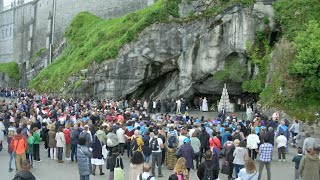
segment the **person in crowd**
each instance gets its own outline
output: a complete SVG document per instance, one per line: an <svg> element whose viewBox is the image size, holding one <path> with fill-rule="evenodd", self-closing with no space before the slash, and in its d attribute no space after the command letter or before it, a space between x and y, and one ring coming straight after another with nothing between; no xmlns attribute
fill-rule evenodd
<svg viewBox="0 0 320 180"><path fill-rule="evenodd" d="M38 162L41 162L40 155L40 143L41 141L40 136L40 132L38 128L39 127L34 127L33 129L33 133L34 141L33 148L34 160Z"/></svg>
<svg viewBox="0 0 320 180"><path fill-rule="evenodd" d="M132 153L134 154L135 150L136 151L142 152L142 148L144 144L144 143L139 133L141 132L139 130L135 130L134 133L134 135L132 137L130 146L131 146Z"/></svg>
<svg viewBox="0 0 320 180"><path fill-rule="evenodd" d="M127 156L130 157L132 156L132 149L130 148L131 146L131 141L132 137L134 134L134 126L133 126L131 121L129 121L125 130L125 134L127 146Z"/></svg>
<svg viewBox="0 0 320 180"><path fill-rule="evenodd" d="M221 148L221 142L217 136L217 132L215 131L212 132L212 137L210 137L209 141L210 147L210 149L212 152L214 148L215 150L215 151L219 152ZM220 155L219 153L218 156ZM229 135L231 135L230 133Z"/></svg>
<svg viewBox="0 0 320 180"><path fill-rule="evenodd" d="M56 151L56 146L57 148L56 143L57 143L55 138L56 134L55 129L55 125L51 124L48 129L49 129L48 136L48 144L50 152L50 158L53 160L57 160Z"/></svg>
<svg viewBox="0 0 320 180"><path fill-rule="evenodd" d="M17 129L17 133L13 138L10 145L13 153L16 159L16 164L19 171L23 170L22 169L22 161L26 159L26 152L28 148L28 143L27 138L23 135L22 134L22 130L23 129L19 128Z"/></svg>
<svg viewBox="0 0 320 180"><path fill-rule="evenodd" d="M232 136L231 131L231 129L229 128L225 128L225 131L222 135L222 139L221 143L222 145L226 142L228 141L228 137L231 136ZM212 149L211 145L210 148L211 149ZM214 134L213 137L215 136Z"/></svg>
<svg viewBox="0 0 320 180"><path fill-rule="evenodd" d="M28 134L28 139L27 137L28 143L28 148L26 152L26 156L29 161L31 167L33 167L33 162L34 150L33 145L34 147L34 139L33 135L34 133L33 131L29 131Z"/></svg>
<svg viewBox="0 0 320 180"><path fill-rule="evenodd" d="M110 156L113 151L111 150L115 147L118 147L119 143L118 138L114 131L112 127L110 127L108 131L108 133L106 137L107 137L107 149L109 150L109 154ZM131 144L128 148L127 146L128 150L132 151L132 149L130 148Z"/></svg>
<svg viewBox="0 0 320 180"><path fill-rule="evenodd" d="M119 144L118 146L121 156L125 155L124 154L124 146L126 142L125 133L125 129L124 131L123 126L124 125L120 124L118 129L117 129L116 133L118 140Z"/></svg>
<svg viewBox="0 0 320 180"><path fill-rule="evenodd" d="M253 160L251 158L247 157L245 160L245 167L240 170L238 174L237 174L240 179L243 180L258 180L259 174L256 169L256 167Z"/></svg>
<svg viewBox="0 0 320 180"><path fill-rule="evenodd" d="M59 126L58 131L56 134L55 138L56 142L57 151L58 161L59 163L63 163L64 162L63 159L63 149L65 148L66 142L65 137L63 131L63 126Z"/></svg>
<svg viewBox="0 0 320 180"><path fill-rule="evenodd" d="M300 129L302 130L295 136L296 142L296 147L299 148L303 149L304 140L306 139L306 133L304 129Z"/></svg>
<svg viewBox="0 0 320 180"><path fill-rule="evenodd" d="M200 157L199 158L199 162L203 161L202 160L202 157L204 153L208 150L209 150L210 146L209 148L209 142L210 136L206 131L204 127L201 128L201 134L200 132L199 139L201 144L199 153Z"/></svg>
<svg viewBox="0 0 320 180"><path fill-rule="evenodd" d="M259 142L260 144L259 136L256 134L254 129L252 129L251 134L248 135L247 140L247 146L249 153L248 153L250 158L252 158L252 160L255 160L257 155L256 150L257 152L258 146Z"/></svg>
<svg viewBox="0 0 320 180"><path fill-rule="evenodd" d="M178 140L177 133L174 129L172 125L169 129L167 141L166 146L167 148L165 160L165 164L168 168L169 170L173 170L177 160L174 154L176 152L178 144Z"/></svg>
<svg viewBox="0 0 320 180"><path fill-rule="evenodd" d="M184 143L184 139L187 138L187 131L186 130L182 130L180 135L178 137L178 144L177 148L181 148L179 147L182 146Z"/></svg>
<svg viewBox="0 0 320 180"><path fill-rule="evenodd" d="M267 179L270 180L271 178L271 163L273 150L273 146L267 141L270 141L266 138L267 139L264 139L262 144L260 145L259 152L259 175L258 179L261 180L262 172L264 166L266 166L267 172Z"/></svg>
<svg viewBox="0 0 320 180"><path fill-rule="evenodd" d="M105 129L105 126L101 126L100 125L99 130L97 130L95 134L102 145L102 146L105 145L106 145L107 141L107 137Z"/></svg>
<svg viewBox="0 0 320 180"><path fill-rule="evenodd" d="M235 169L236 177L237 177L240 170L241 169L244 167L245 163L245 161L244 161L247 156L248 158L248 152L246 148L244 147L246 147L246 143L243 141L242 140L239 144L239 146L235 148L234 153L233 151L233 155L234 157L233 162Z"/></svg>
<svg viewBox="0 0 320 180"><path fill-rule="evenodd" d="M186 167L186 159L184 157L180 157L177 161L177 162L174 168L174 174L176 174L179 180L181 179L182 180L188 180L189 178L189 172Z"/></svg>
<svg viewBox="0 0 320 180"><path fill-rule="evenodd" d="M65 151L65 156L67 161L70 161L71 160L70 156L71 146L71 138L70 136L71 132L70 128L71 126L70 124L66 124L64 129L63 131L65 138L66 142Z"/></svg>
<svg viewBox="0 0 320 180"><path fill-rule="evenodd" d="M18 172L16 174L13 179L14 180L36 180L35 176L30 172L30 168L31 166L28 160L24 159L23 161L22 159L22 169Z"/></svg>
<svg viewBox="0 0 320 180"><path fill-rule="evenodd" d="M184 144L180 147L181 157L184 157L186 160L186 167L188 170L189 171L194 168L193 163L194 155L194 151L190 143L191 143L191 140L189 138L185 138L184 140Z"/></svg>
<svg viewBox="0 0 320 180"><path fill-rule="evenodd" d="M152 153L151 148L149 143L150 141L150 132L146 132L146 133L143 137L143 139L144 145L142 149L144 161L145 163L149 163L151 154Z"/></svg>
<svg viewBox="0 0 320 180"><path fill-rule="evenodd" d="M287 139L286 150L287 153L288 151L288 143L290 135L288 126L285 124L285 121L282 121L280 125L278 127L277 132L277 136L281 136L280 135L282 132L283 134Z"/></svg>
<svg viewBox="0 0 320 180"><path fill-rule="evenodd" d="M17 172L18 171L16 162L15 161L15 157L12 152L12 149L10 145L13 138L16 132L17 131L11 130L9 130L7 138L8 149L9 159L9 172L12 172L13 171L12 166L12 161L14 160L15 164L15 168Z"/></svg>
<svg viewBox="0 0 320 180"><path fill-rule="evenodd" d="M140 176L137 176L136 180L155 180L155 177L151 175L151 165L148 163L147 163L143 165L143 173L141 174L138 175Z"/></svg>
<svg viewBox="0 0 320 180"><path fill-rule="evenodd" d="M152 152L152 175L155 176L155 166L157 162L158 172L158 177L163 177L161 166L162 162L162 150L164 147L164 145L162 139L158 137L158 131L156 128L153 132L153 135L151 139L150 140L149 144L151 148Z"/></svg>
<svg viewBox="0 0 320 180"><path fill-rule="evenodd" d="M112 154L110 158L108 158L107 163L107 169L109 169L110 170L109 175L109 180L114 180L114 171L116 167L121 167L119 168L124 169L124 167L122 159L120 155L118 147L114 147L112 150Z"/></svg>
<svg viewBox="0 0 320 180"><path fill-rule="evenodd" d="M207 150L204 155L205 161L199 164L198 170L197 171L197 175L200 180L215 179L213 180L218 179L219 171L220 170L219 165L219 159L218 155L214 154L213 153L211 150Z"/></svg>
<svg viewBox="0 0 320 180"><path fill-rule="evenodd" d="M319 180L320 178L320 162L319 155L318 155L313 147L308 147L307 150L307 154L303 156L300 162L299 169L299 174L302 180Z"/></svg>
<svg viewBox="0 0 320 180"><path fill-rule="evenodd" d="M79 137L84 137L86 140L86 145L88 148L91 147L92 143L92 136L89 130L89 125L84 125L84 129L83 130L80 134Z"/></svg>
<svg viewBox="0 0 320 180"><path fill-rule="evenodd" d="M295 170L295 180L299 180L300 179L299 172L299 167L302 157L303 157L302 150L301 148L298 148L298 154L293 157L292 162L296 163L295 164L294 168Z"/></svg>
<svg viewBox="0 0 320 180"><path fill-rule="evenodd" d="M240 141L244 140L245 138L244 134L245 133L241 132L241 126L239 125L238 124L236 129L232 134L233 140L238 139Z"/></svg>
<svg viewBox="0 0 320 180"><path fill-rule="evenodd" d="M135 151L130 161L129 175L128 179L131 180L136 180L140 173L141 175L143 172L144 163L143 156L142 152L138 151Z"/></svg>
<svg viewBox="0 0 320 180"><path fill-rule="evenodd" d="M306 133L306 138L303 143L303 148L302 146L303 150L303 153L306 154L307 154L307 149L310 148L315 148L316 146L316 142L314 138L312 137L311 137L310 133Z"/></svg>
<svg viewBox="0 0 320 180"><path fill-rule="evenodd" d="M195 132L193 132L192 136L190 140L191 140L191 145L194 151L194 158L196 162L196 169L197 169L200 162L199 160L200 154L199 156L200 148L201 144L199 138L198 140L197 133Z"/></svg>
<svg viewBox="0 0 320 180"><path fill-rule="evenodd" d="M287 142L287 138L285 137L283 133L281 133L280 136L278 136L276 140L277 144L278 152L278 156L279 162L285 162L286 160L285 156L286 152L285 151Z"/></svg>
<svg viewBox="0 0 320 180"><path fill-rule="evenodd" d="M78 127L78 126L76 123L71 130L70 134L71 146L71 161L74 162L74 160L77 160L77 151L78 141L80 133Z"/></svg>
<svg viewBox="0 0 320 180"><path fill-rule="evenodd" d="M274 147L274 136L275 138L274 129L272 127L268 127L267 136L268 140L269 138L269 143L273 145Z"/></svg>
<svg viewBox="0 0 320 180"><path fill-rule="evenodd" d="M300 124L298 120L295 120L293 124L291 126L289 130L290 133L291 131L292 139L291 145L293 146L296 146L296 138L295 138L300 131Z"/></svg>
<svg viewBox="0 0 320 180"><path fill-rule="evenodd" d="M0 152L1 152L3 148L3 144L1 143L4 141L4 137L5 127L3 121L2 117L1 119L0 117Z"/></svg>
<svg viewBox="0 0 320 180"><path fill-rule="evenodd" d="M103 144L98 137L96 133L93 137L92 146L92 156L91 160L92 168L92 175L95 175L96 169L97 165L98 166L100 171L100 175L104 175L103 171L102 170L102 166L105 164L103 158L102 152L102 148Z"/></svg>
<svg viewBox="0 0 320 180"><path fill-rule="evenodd" d="M90 175L92 172L92 168L90 159L92 158L92 153L86 145L86 139L83 137L79 137L79 139L77 147L77 153L76 158L77 156L77 162L80 178L80 180L88 180L90 179Z"/></svg>
<svg viewBox="0 0 320 180"><path fill-rule="evenodd" d="M235 150L235 146L232 140L233 140L233 137L231 135L228 137L228 141L223 145L224 152L223 153L225 157L225 161L228 162L229 168L230 166L228 177L230 179L232 179L234 164L233 165L234 157L233 155ZM239 143L239 139L236 139L235 142L238 143Z"/></svg>

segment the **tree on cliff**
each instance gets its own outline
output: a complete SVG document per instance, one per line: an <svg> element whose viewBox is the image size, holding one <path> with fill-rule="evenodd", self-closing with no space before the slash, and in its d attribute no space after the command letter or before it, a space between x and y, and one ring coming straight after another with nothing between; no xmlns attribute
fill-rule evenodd
<svg viewBox="0 0 320 180"><path fill-rule="evenodd" d="M292 65L292 73L293 73L301 77L305 80L305 87L316 91L320 91L320 47L320 25L316 20L312 20L306 25L306 29L304 31L300 31L294 39L294 45L298 53L295 58Z"/></svg>

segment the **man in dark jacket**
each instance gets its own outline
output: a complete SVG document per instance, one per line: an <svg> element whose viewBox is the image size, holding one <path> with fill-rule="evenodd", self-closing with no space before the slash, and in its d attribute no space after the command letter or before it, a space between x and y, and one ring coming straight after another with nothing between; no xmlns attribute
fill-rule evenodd
<svg viewBox="0 0 320 180"><path fill-rule="evenodd" d="M16 173L15 178L14 176L13 180L36 180L36 178L34 176L30 171L30 165L29 161L25 159L25 160L22 161L22 170Z"/></svg>
<svg viewBox="0 0 320 180"><path fill-rule="evenodd" d="M197 175L200 180L207 179L217 179L219 174L219 160L217 155L213 155L212 151L211 150L207 150L205 153L205 158L206 160L200 164L197 171ZM209 177L203 177L207 174L208 174ZM207 170L207 173L205 173L206 172Z"/></svg>
<svg viewBox="0 0 320 180"><path fill-rule="evenodd" d="M77 161L76 153L77 153L78 138L79 139L80 132L78 128L78 126L79 125L75 124L71 131L70 135L71 143L71 161L74 162L74 156Z"/></svg>
<svg viewBox="0 0 320 180"><path fill-rule="evenodd" d="M269 126L267 134L267 139L270 141L268 142L274 146L274 139L275 133L274 135L274 130L271 126L270 128Z"/></svg>
<svg viewBox="0 0 320 180"><path fill-rule="evenodd" d="M202 130L199 136L200 144L201 144L199 154L200 152L200 162L202 161L202 157L205 152L209 149L209 140L210 136L209 135L206 131L204 127L202 127Z"/></svg>

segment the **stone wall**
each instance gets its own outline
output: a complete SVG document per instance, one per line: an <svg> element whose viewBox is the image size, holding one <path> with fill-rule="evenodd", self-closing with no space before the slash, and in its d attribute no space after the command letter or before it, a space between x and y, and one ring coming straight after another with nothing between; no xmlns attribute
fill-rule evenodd
<svg viewBox="0 0 320 180"><path fill-rule="evenodd" d="M13 11L3 11L2 13L0 9L0 62L2 63L9 62L13 60L13 28L14 22L13 17L14 15Z"/></svg>

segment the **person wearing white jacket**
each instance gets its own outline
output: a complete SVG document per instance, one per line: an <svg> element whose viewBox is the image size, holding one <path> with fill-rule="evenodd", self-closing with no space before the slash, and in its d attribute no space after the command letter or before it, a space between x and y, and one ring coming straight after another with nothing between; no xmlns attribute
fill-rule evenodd
<svg viewBox="0 0 320 180"><path fill-rule="evenodd" d="M278 154L279 162L283 161L284 162L286 161L285 154L286 149L287 139L281 131L280 137L279 135L276 140L278 150ZM281 158L282 155L282 160Z"/></svg>
<svg viewBox="0 0 320 180"><path fill-rule="evenodd" d="M247 140L247 147L249 151L249 157L253 159L251 160L255 160L257 155L258 144L260 143L259 137L256 133L255 135L255 131L253 128L251 131L251 134L248 135Z"/></svg>
<svg viewBox="0 0 320 180"><path fill-rule="evenodd" d="M65 137L63 132L63 128L64 127L60 126L57 133L56 134L55 138L56 142L56 144L58 151L58 161L59 163L63 163L62 159L63 155L63 149L66 145L66 142Z"/></svg>

